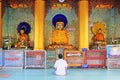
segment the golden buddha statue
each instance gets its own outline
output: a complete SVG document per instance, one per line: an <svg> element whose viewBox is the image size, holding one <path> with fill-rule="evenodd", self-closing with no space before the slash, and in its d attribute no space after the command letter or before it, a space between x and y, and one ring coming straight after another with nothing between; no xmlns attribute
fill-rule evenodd
<svg viewBox="0 0 120 80"><path fill-rule="evenodd" d="M54 16L52 22L55 28L53 32L52 31L52 36L51 40L52 44L50 44L45 48L48 49L53 49L60 48L69 49L73 49L76 47L72 45L70 45L68 40L69 38L68 37L68 33L66 29L65 28L67 24L67 18L62 14L58 14Z"/></svg>
<svg viewBox="0 0 120 80"><path fill-rule="evenodd" d="M52 33L52 44L60 44L58 45L64 44L62 45L68 44L68 34L67 30L64 29L64 22L56 22L56 28Z"/></svg>
<svg viewBox="0 0 120 80"><path fill-rule="evenodd" d="M105 41L105 36L106 28L105 24L104 24L100 22L95 22L92 28L92 31L94 35L92 38L94 43L97 44L102 44L103 45L108 43Z"/></svg>

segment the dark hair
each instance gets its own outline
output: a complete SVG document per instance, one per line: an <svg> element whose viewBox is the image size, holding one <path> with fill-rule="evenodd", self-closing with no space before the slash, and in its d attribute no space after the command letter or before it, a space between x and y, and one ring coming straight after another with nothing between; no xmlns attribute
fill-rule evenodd
<svg viewBox="0 0 120 80"><path fill-rule="evenodd" d="M100 27L98 30L102 30Z"/></svg>
<svg viewBox="0 0 120 80"><path fill-rule="evenodd" d="M22 28L19 30L23 30L26 35L25 29L26 28ZM20 33L19 33L20 35L22 34Z"/></svg>
<svg viewBox="0 0 120 80"><path fill-rule="evenodd" d="M58 54L58 58L61 59L63 58L63 55L62 54Z"/></svg>
<svg viewBox="0 0 120 80"><path fill-rule="evenodd" d="M21 28L20 30L24 30L25 32L25 28Z"/></svg>

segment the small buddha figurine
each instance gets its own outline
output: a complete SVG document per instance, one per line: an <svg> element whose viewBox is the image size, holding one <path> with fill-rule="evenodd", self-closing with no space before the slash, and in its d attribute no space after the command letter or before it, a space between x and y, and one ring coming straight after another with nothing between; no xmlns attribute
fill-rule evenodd
<svg viewBox="0 0 120 80"><path fill-rule="evenodd" d="M29 45L29 39L28 34L25 33L25 29L23 28L21 28L20 30L20 34L19 32L20 36L19 35L18 40L16 44L15 42L15 47L21 47L19 48L26 47Z"/></svg>
<svg viewBox="0 0 120 80"><path fill-rule="evenodd" d="M99 42L97 41L103 42L104 40L104 34L102 32L101 28L99 28L98 31L94 37L94 42Z"/></svg>
<svg viewBox="0 0 120 80"><path fill-rule="evenodd" d="M52 44L64 45L68 44L68 33L64 28L64 22L60 21L59 21L57 22L56 23L55 29L52 33Z"/></svg>

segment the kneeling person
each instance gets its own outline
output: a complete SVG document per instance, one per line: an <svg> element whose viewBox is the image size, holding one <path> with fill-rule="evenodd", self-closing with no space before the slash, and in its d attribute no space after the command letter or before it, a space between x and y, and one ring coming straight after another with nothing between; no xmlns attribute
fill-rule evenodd
<svg viewBox="0 0 120 80"><path fill-rule="evenodd" d="M58 55L59 60L56 61L54 65L55 70L55 74L58 75L67 75L67 67L68 65L66 61L64 60L63 59L63 55L61 54Z"/></svg>

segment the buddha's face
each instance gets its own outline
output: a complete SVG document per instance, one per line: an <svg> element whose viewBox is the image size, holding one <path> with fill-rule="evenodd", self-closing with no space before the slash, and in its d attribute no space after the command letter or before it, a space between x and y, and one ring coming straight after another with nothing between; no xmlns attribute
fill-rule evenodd
<svg viewBox="0 0 120 80"><path fill-rule="evenodd" d="M20 30L20 33L23 34L26 32L24 30Z"/></svg>
<svg viewBox="0 0 120 80"><path fill-rule="evenodd" d="M98 33L102 33L102 32L101 28L99 31L98 29Z"/></svg>
<svg viewBox="0 0 120 80"><path fill-rule="evenodd" d="M57 22L56 25L56 29L60 29L59 30L63 29L64 25L64 22Z"/></svg>

